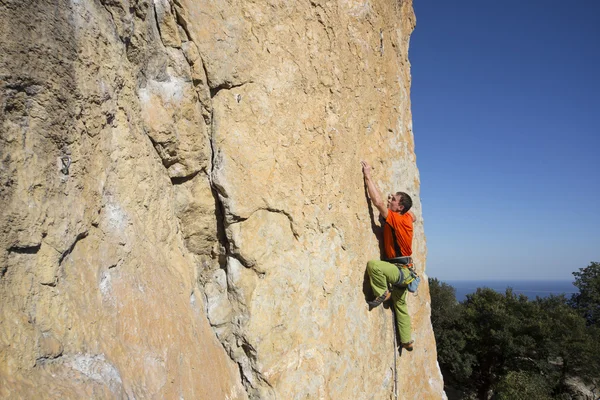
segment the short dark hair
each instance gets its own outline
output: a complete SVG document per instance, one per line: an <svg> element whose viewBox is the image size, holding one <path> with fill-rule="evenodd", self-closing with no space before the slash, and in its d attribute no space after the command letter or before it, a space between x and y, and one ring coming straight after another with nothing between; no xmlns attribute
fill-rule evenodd
<svg viewBox="0 0 600 400"><path fill-rule="evenodd" d="M395 194L400 196L400 198L399 203L404 207L401 213L402 214L404 214L410 210L413 204L412 199L407 193L403 192L398 192Z"/></svg>

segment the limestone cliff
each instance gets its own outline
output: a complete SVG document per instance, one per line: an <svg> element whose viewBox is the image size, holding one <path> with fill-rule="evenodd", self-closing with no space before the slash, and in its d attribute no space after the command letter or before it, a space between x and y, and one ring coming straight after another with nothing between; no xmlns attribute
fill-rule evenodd
<svg viewBox="0 0 600 400"><path fill-rule="evenodd" d="M368 207L359 160L370 160L382 191L405 190L416 200L415 255L419 271L424 273L426 251L411 123L408 43L415 21L410 0L267 1L155 0L8 0L0 2L0 229L0 398L330 399L379 399L392 397L393 336L391 310L380 307L370 312L364 300L371 295L365 280L366 261L379 256L377 216ZM416 349L399 357L399 399L436 399L444 397L429 314L429 296L426 278L417 297L409 297Z"/></svg>

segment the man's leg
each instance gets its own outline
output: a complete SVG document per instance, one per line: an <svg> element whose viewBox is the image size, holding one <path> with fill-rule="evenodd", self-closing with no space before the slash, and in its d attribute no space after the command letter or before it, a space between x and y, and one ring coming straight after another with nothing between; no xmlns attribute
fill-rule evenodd
<svg viewBox="0 0 600 400"><path fill-rule="evenodd" d="M392 297L394 308L396 315L397 330L399 334L401 343L404 344L411 342L411 321L406 301L408 290L399 288L395 288L392 292Z"/></svg>
<svg viewBox="0 0 600 400"><path fill-rule="evenodd" d="M385 293L388 289L388 285L397 282L399 275L399 269L393 264L379 260L370 260L367 265L367 271L369 276L372 289L376 297L378 297Z"/></svg>

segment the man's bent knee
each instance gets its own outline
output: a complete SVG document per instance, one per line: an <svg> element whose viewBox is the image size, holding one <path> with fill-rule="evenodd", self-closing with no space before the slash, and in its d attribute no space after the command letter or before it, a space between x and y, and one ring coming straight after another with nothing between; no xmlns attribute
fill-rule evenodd
<svg viewBox="0 0 600 400"><path fill-rule="evenodd" d="M372 271L376 269L377 261L375 260L369 260L367 264L367 270L370 275Z"/></svg>

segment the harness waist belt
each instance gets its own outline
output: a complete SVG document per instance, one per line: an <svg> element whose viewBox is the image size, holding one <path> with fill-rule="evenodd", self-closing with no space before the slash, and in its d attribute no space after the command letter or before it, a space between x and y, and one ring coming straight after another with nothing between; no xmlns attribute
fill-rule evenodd
<svg viewBox="0 0 600 400"><path fill-rule="evenodd" d="M397 257L385 260L388 262L394 264L408 265L412 264L412 257L408 256L404 256L406 257Z"/></svg>

